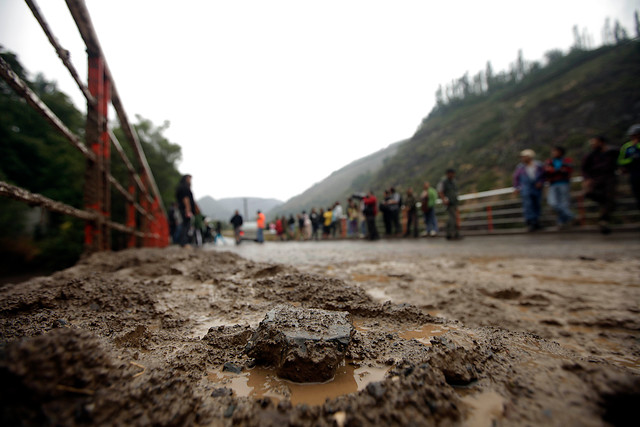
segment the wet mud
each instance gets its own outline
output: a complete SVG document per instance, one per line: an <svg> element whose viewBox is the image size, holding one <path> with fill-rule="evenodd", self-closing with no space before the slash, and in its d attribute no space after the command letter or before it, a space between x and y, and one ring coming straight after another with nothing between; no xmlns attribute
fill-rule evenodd
<svg viewBox="0 0 640 427"><path fill-rule="evenodd" d="M212 250L142 249L92 255L72 268L50 275L0 287L0 382L1 420L3 425L339 425L630 425L640 396L640 268L638 245L631 240L617 246L595 242L588 251L554 255L542 250L532 255L495 249L489 257L483 245L455 253L421 242L373 247L364 243L295 243L217 248ZM268 311L282 304L303 308L348 312L354 327L349 345L333 379L320 383L298 383L277 377L274 367L258 365L245 348Z"/></svg>

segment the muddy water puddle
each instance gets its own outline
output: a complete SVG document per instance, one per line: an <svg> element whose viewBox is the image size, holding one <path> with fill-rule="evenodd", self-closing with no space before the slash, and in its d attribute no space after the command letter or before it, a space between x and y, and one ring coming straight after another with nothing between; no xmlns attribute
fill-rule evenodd
<svg viewBox="0 0 640 427"><path fill-rule="evenodd" d="M255 367L240 374L233 374L225 372L213 372L208 375L208 379L222 386L228 387L239 397L248 397L257 398L268 397L277 402L289 399L293 405L299 404L318 405L324 404L325 400L362 390L370 383L383 380L390 367L356 367L347 363L338 368L335 376L332 380L322 383L297 383L279 378L273 369L261 367Z"/></svg>
<svg viewBox="0 0 640 427"><path fill-rule="evenodd" d="M400 338L408 340L414 339L427 346L431 345L431 339L442 335L450 331L457 330L459 329L451 325L435 324L428 323L421 326L394 329L373 324L363 319L355 318L353 322L355 329L360 332L365 333L373 331L392 333L397 333Z"/></svg>

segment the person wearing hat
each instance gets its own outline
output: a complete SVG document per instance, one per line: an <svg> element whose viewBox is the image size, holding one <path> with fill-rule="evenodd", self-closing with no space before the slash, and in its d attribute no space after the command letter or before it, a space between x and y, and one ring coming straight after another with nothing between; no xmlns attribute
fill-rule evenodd
<svg viewBox="0 0 640 427"><path fill-rule="evenodd" d="M629 181L637 204L640 209L640 124L633 124L626 133L632 139L621 147L618 159L618 165L621 166L624 172L629 174Z"/></svg>
<svg viewBox="0 0 640 427"><path fill-rule="evenodd" d="M542 163L535 159L535 152L530 149L525 149L520 154L521 161L516 168L513 175L513 186L516 193L521 195L523 207L523 214L529 231L532 232L541 228L539 220L541 212L541 204L544 175L544 169Z"/></svg>
<svg viewBox="0 0 640 427"><path fill-rule="evenodd" d="M457 183L455 180L455 170L450 168L446 170L446 176L442 178L437 187L438 192L443 203L446 207L446 210L448 217L446 228L446 237L448 240L455 239L460 239L459 228L457 217L458 201L458 188Z"/></svg>

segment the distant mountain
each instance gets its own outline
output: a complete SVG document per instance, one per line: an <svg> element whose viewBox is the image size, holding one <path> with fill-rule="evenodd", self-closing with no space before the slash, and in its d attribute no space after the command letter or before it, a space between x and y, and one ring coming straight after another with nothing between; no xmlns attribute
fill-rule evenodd
<svg viewBox="0 0 640 427"><path fill-rule="evenodd" d="M225 198L217 200L209 196L205 196L197 200L198 205L205 216L213 220L228 221L237 209L244 218L247 214L249 218L245 218L245 220L250 220L254 219L258 209L266 213L276 207L283 204L281 200L248 197L246 198ZM245 216L245 199L247 211Z"/></svg>
<svg viewBox="0 0 640 427"><path fill-rule="evenodd" d="M304 192L290 199L285 203L266 213L271 217L283 214L287 215L299 213L303 210L308 210L312 207L325 208L337 200L344 201L353 191L364 192L369 189L364 184L383 166L384 162L395 155L398 149L405 141L400 141L372 154L357 160L334 172L324 180L315 184Z"/></svg>

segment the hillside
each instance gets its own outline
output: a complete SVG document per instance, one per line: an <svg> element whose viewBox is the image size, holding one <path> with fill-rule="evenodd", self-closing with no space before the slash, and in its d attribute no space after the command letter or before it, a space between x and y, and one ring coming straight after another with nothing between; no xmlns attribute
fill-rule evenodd
<svg viewBox="0 0 640 427"><path fill-rule="evenodd" d="M204 214L206 216L214 220L228 221L236 210L240 211L241 215L245 216L245 206L244 202L245 198L225 198L216 200L209 196L205 196L197 201L198 205ZM247 197L247 212L250 220L255 217L257 210L261 210L267 212L275 207L282 205L282 201L274 199L268 199Z"/></svg>
<svg viewBox="0 0 640 427"><path fill-rule="evenodd" d="M408 140L396 143L383 150L349 164L273 211L271 215L296 212L313 207L325 207L336 200L344 201L350 194L371 189L379 193L391 186L419 189L424 181L437 182L449 166L457 169L461 192L472 192L510 185L512 172L519 160L519 151L531 147L543 161L548 156L552 145L563 145L579 167L580 160L588 151L588 140L591 135L603 134L617 147L625 142L624 133L632 123L640 123L640 42L627 41L615 46L606 46L592 51L574 50L565 56L560 55L544 66L537 64L519 81L508 82L509 74L503 73L494 90L457 99L447 105L439 105L424 119L416 133Z"/></svg>
<svg viewBox="0 0 640 427"><path fill-rule="evenodd" d="M324 180L316 184L301 194L290 199L284 204L268 212L270 217L283 214L297 213L303 210L307 210L311 207L325 207L338 200L344 200L354 192L360 192L368 190L367 183L377 172L387 160L391 158L397 153L398 149L405 141L400 141L393 144L368 156L361 158L334 172Z"/></svg>
<svg viewBox="0 0 640 427"><path fill-rule="evenodd" d="M510 184L511 173L518 162L518 153L525 148L535 149L539 159L546 159L553 145L561 145L567 148L569 156L579 162L588 150L587 141L592 134L603 134L616 146L625 142L624 133L631 124L640 122L640 45L636 41L589 51L574 51L550 64L531 73L518 83L482 96L473 96L456 105L441 111L434 109L411 139L401 146L396 154L368 182L373 188L380 189L396 184L418 188L424 180L437 181L448 166L457 169L461 192L481 191Z"/></svg>

